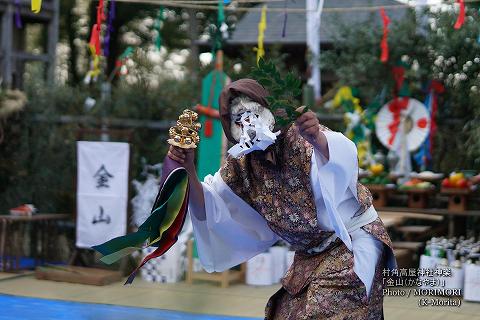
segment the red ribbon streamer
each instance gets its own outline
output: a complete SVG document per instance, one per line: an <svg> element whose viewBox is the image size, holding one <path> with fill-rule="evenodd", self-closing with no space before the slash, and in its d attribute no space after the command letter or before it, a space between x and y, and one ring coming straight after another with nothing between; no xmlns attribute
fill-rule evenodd
<svg viewBox="0 0 480 320"><path fill-rule="evenodd" d="M405 68L400 66L393 66L392 69L393 77L396 85L395 86L395 96L397 95L403 85L405 72Z"/></svg>
<svg viewBox="0 0 480 320"><path fill-rule="evenodd" d="M100 29L99 25L95 24L94 24L91 31L91 35L89 43L95 50L96 55L100 55L101 53L100 33Z"/></svg>
<svg viewBox="0 0 480 320"><path fill-rule="evenodd" d="M387 38L388 40L388 34L389 30L388 29L388 25L390 24L390 20L385 11L383 7L381 9L380 7L380 12L383 22L383 34L380 46L381 48L381 55L380 60L384 63L388 61L389 55L388 43Z"/></svg>
<svg viewBox="0 0 480 320"><path fill-rule="evenodd" d="M104 0L99 0L99 3L97 7L97 11L96 24L94 24L92 28L90 41L89 44L96 49L95 50L96 55L101 55L101 40L100 42L101 26L102 22L106 20L106 17L104 11Z"/></svg>
<svg viewBox="0 0 480 320"><path fill-rule="evenodd" d="M459 14L457 18L456 22L454 26L454 29L460 29L464 23L465 19L465 4L464 0L456 0L456 2L460 5L460 9Z"/></svg>
<svg viewBox="0 0 480 320"><path fill-rule="evenodd" d="M390 103L388 107L390 112L393 113L393 118L392 122L388 125L388 128L391 134L388 141L388 145L392 146L395 140L395 138L398 132L399 127L401 120L401 111L407 108L408 107L409 99L408 97L397 97Z"/></svg>

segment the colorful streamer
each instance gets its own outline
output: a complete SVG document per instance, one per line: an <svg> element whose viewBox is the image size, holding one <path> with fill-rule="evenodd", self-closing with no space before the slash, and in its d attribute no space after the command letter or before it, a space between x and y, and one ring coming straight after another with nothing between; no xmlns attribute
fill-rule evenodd
<svg viewBox="0 0 480 320"><path fill-rule="evenodd" d="M20 13L20 0L16 0L14 1L15 7L15 12L14 14L15 24L18 29L20 29L24 26L23 25Z"/></svg>
<svg viewBox="0 0 480 320"><path fill-rule="evenodd" d="M115 68L109 78L109 81L113 80L113 77L116 75L120 76L121 75L125 75L129 72L128 71L126 67L126 61L127 59L133 52L134 51L132 47L127 47L124 51L117 59L115 62Z"/></svg>
<svg viewBox="0 0 480 320"><path fill-rule="evenodd" d="M90 69L87 73L84 82L87 84L94 80L99 76L101 71L100 66L100 56L96 54L96 50L94 46L90 45L89 46L90 53L92 57L92 59Z"/></svg>
<svg viewBox="0 0 480 320"><path fill-rule="evenodd" d="M161 30L164 19L164 8L165 7L161 6L158 12L156 20L154 26L155 31L156 29L156 33L155 44L157 51L160 51L162 44Z"/></svg>
<svg viewBox="0 0 480 320"><path fill-rule="evenodd" d="M39 13L41 10L42 4L42 0L32 0L31 3L31 11L35 13Z"/></svg>
<svg viewBox="0 0 480 320"><path fill-rule="evenodd" d="M465 4L464 0L456 0L456 3L458 3L460 7L459 14L455 23L454 28L454 29L458 29L457 30L461 28L465 21Z"/></svg>
<svg viewBox="0 0 480 320"><path fill-rule="evenodd" d="M101 55L101 51L100 34L100 25L96 24L94 24L91 31L91 35L89 43L89 46L93 48L94 50L94 54L98 56Z"/></svg>
<svg viewBox="0 0 480 320"><path fill-rule="evenodd" d="M212 55L215 55L217 51L222 50L223 44L224 36L222 31L227 31L228 27L225 23L224 4L223 0L218 0L218 9L217 20L216 24L211 26L210 31L212 41L213 39L212 48Z"/></svg>
<svg viewBox="0 0 480 320"><path fill-rule="evenodd" d="M116 4L115 0L111 0L109 1L110 5L108 12L108 16L106 32L104 37L103 44L103 52L104 56L108 57L110 54L110 45L111 35L114 31L113 22L115 18L116 12Z"/></svg>
<svg viewBox="0 0 480 320"><path fill-rule="evenodd" d="M288 0L284 0L284 9L285 9L284 13L284 17L282 31L282 38L285 38L286 36L286 29L288 16L287 7Z"/></svg>
<svg viewBox="0 0 480 320"><path fill-rule="evenodd" d="M258 25L258 43L256 48L254 49L257 53L257 65L259 61L259 60L264 57L265 53L264 48L264 34L267 27L267 19L266 17L267 5L264 5L261 12L261 16L260 21Z"/></svg>
<svg viewBox="0 0 480 320"><path fill-rule="evenodd" d="M387 62L389 57L388 38L388 34L389 30L388 29L388 25L390 24L390 20L386 13L384 7L380 8L380 13L382 18L383 24L383 34L380 47L381 47L381 55L380 59L382 63L386 63Z"/></svg>
<svg viewBox="0 0 480 320"><path fill-rule="evenodd" d="M188 199L188 176L187 171L176 162L166 156L163 165L161 186L150 215L144 223L140 226L136 232L115 238L100 245L91 247L103 255L101 261L105 263L110 264L135 251L150 246L157 247L154 252L145 257L138 267L129 276L125 284L131 284L140 268L152 259L161 256L170 249L177 240L186 218Z"/></svg>

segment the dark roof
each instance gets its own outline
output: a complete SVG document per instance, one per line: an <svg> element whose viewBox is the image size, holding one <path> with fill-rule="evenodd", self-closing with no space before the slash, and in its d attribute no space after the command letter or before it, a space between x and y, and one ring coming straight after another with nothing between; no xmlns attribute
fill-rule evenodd
<svg viewBox="0 0 480 320"><path fill-rule="evenodd" d="M284 12L271 12L267 11L267 27L265 31L265 44L302 44L306 43L306 13L288 13L286 32L286 36L282 37L284 18ZM355 26L372 19L380 26L382 22L378 10L374 11L364 11L328 12L323 12L320 31L320 41L323 43L328 43L333 41L336 30L342 25ZM252 12L246 13L238 23L231 37L226 43L236 45L241 44L257 44L258 26L260 18L260 12ZM323 8L351 7L374 6L383 6L404 4L398 1L390 0L325 0ZM397 8L395 9L386 9L387 14L392 21L403 19L407 8ZM295 8L305 9L306 0L287 0L287 8ZM285 4L283 1L267 3L269 8L284 8Z"/></svg>

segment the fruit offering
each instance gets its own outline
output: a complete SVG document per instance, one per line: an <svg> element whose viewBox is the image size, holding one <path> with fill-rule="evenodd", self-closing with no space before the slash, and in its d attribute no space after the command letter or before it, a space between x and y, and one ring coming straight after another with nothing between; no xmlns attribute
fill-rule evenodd
<svg viewBox="0 0 480 320"><path fill-rule="evenodd" d="M453 172L452 172L448 178L443 179L442 183L442 187L447 188L468 188L470 187L470 183L468 179L467 180L463 173Z"/></svg>
<svg viewBox="0 0 480 320"><path fill-rule="evenodd" d="M391 181L388 176L388 173L386 173L383 164L374 164L370 165L369 170L371 174L368 176L361 179L360 181L362 184L371 185L385 185L391 183Z"/></svg>
<svg viewBox="0 0 480 320"><path fill-rule="evenodd" d="M427 190L433 188L433 184L430 182L421 180L417 178L412 178L399 186L400 191L401 190Z"/></svg>

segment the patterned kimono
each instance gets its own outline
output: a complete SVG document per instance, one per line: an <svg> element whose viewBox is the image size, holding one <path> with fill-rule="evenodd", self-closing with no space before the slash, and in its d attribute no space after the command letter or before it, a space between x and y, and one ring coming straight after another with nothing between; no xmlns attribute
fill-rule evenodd
<svg viewBox="0 0 480 320"><path fill-rule="evenodd" d="M361 228L383 243L385 249L376 267L373 284L368 296L365 286L354 271L354 256L344 243L330 231L321 230L318 223L315 203L310 178L311 163L313 147L298 134L296 129L293 125L275 145L276 165L265 159L265 153L254 152L237 159L228 157L220 171L221 178L236 195L260 214L274 233L287 242L295 252L294 262L282 280L282 288L270 298L266 308L266 319L286 320L313 319L383 319L382 272L387 259L394 259L389 236L379 218ZM370 192L363 185L356 183L357 197L360 207L354 216L361 216L372 204Z"/></svg>

